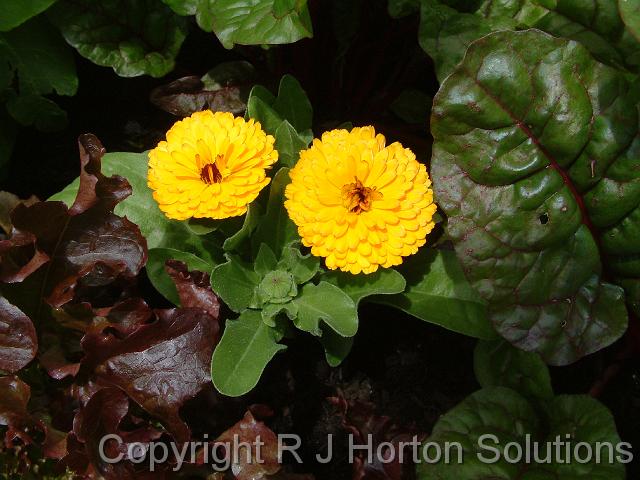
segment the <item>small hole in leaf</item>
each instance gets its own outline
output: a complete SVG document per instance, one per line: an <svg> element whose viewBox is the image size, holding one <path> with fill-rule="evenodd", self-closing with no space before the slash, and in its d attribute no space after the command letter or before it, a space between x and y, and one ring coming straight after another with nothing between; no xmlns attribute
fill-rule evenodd
<svg viewBox="0 0 640 480"><path fill-rule="evenodd" d="M543 213L545 214L540 215L539 220L542 225L546 225L549 221L549 217L547 213Z"/></svg>

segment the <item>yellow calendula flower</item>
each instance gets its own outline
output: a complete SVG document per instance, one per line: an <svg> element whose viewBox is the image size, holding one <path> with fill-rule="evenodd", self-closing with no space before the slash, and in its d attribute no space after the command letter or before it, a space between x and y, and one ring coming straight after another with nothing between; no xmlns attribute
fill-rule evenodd
<svg viewBox="0 0 640 480"><path fill-rule="evenodd" d="M436 210L430 180L425 166L419 163L412 151L397 143L386 145L385 136L375 133L373 126L346 130L334 130L323 134L321 140L315 139L311 147L301 152L299 161L290 173L292 182L287 186L285 206L290 217L297 226L304 245L309 246L314 255L325 257L327 267L357 274L374 272L380 267L391 267L402 263L402 257L414 254L426 241L426 236L434 228L433 216Z"/></svg>
<svg viewBox="0 0 640 480"><path fill-rule="evenodd" d="M159 207L167 217L179 220L191 218L205 218L220 219L242 215L246 212L248 204L252 202L269 182L266 172L278 159L278 152L273 148L274 138L263 131L260 123L234 116L230 113L207 111L194 113L189 117L175 123L166 134L166 141L161 141L149 154L148 184Z"/></svg>

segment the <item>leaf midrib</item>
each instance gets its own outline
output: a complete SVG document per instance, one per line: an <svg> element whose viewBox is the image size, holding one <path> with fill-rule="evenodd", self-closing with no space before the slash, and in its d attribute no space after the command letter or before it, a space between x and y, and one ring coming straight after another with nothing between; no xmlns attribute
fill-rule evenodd
<svg viewBox="0 0 640 480"><path fill-rule="evenodd" d="M582 194L578 190L569 175L559 164L555 158L551 153L539 140L528 126L520 119L498 98L477 79L476 76L465 70L466 74L498 107L508 115L519 129L530 139L549 161L549 165L545 167L555 170L561 177L564 184L570 191L581 213L581 223L588 228L597 244L600 250L600 237L599 233L593 224L588 214Z"/></svg>

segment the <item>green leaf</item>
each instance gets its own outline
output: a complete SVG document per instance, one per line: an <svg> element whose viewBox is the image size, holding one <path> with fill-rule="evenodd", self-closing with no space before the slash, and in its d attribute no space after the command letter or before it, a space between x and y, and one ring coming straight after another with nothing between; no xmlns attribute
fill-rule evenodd
<svg viewBox="0 0 640 480"><path fill-rule="evenodd" d="M116 214L126 217L133 222L138 225L147 242L148 248L178 248L183 251L193 254L211 264L216 264L220 263L222 255L219 245L208 237L194 234L185 222L168 219L159 209L147 184L147 170L148 158L146 153L137 153L116 152L105 154L102 160L102 171L106 176L119 175L127 179L133 190L133 194L118 205L115 210ZM72 205L78 190L78 178L62 191L52 196L51 200L64 201L68 206Z"/></svg>
<svg viewBox="0 0 640 480"><path fill-rule="evenodd" d="M292 273L297 284L303 284L311 280L316 274L319 271L320 265L319 259L309 254L304 256L297 247L288 247L283 250L281 259L278 263L278 267L286 270Z"/></svg>
<svg viewBox="0 0 640 480"><path fill-rule="evenodd" d="M431 106L433 99L427 94L420 90L414 89L407 89L402 92L390 106L391 110L400 118L404 121L411 124L415 124L428 125Z"/></svg>
<svg viewBox="0 0 640 480"><path fill-rule="evenodd" d="M280 164L287 167L294 167L298 160L300 151L307 148L308 142L300 136L291 124L285 120L279 126L275 132L275 147L278 151Z"/></svg>
<svg viewBox="0 0 640 480"><path fill-rule="evenodd" d="M264 243L260 245L254 264L254 271L263 277L268 273L277 268L278 261L273 251L269 247L269 246Z"/></svg>
<svg viewBox="0 0 640 480"><path fill-rule="evenodd" d="M283 118L266 102L258 96L252 94L256 87L251 91L247 104L247 108L246 117L256 119L254 120L259 121L262 127L267 133L275 136L278 128L283 123Z"/></svg>
<svg viewBox="0 0 640 480"><path fill-rule="evenodd" d="M205 218L192 218L185 222L186 226L193 234L198 235L207 235L219 229L222 222L216 220Z"/></svg>
<svg viewBox="0 0 640 480"><path fill-rule="evenodd" d="M63 39L53 26L41 18L34 18L8 33L0 33L0 57L4 58L17 71L19 95L44 95L54 93L61 95L75 95L78 87L78 83L73 56Z"/></svg>
<svg viewBox="0 0 640 480"><path fill-rule="evenodd" d="M256 272L235 255L227 254L227 262L217 266L213 270L211 274L211 284L214 291L234 312L239 313L249 307L254 300L255 291L262 279Z"/></svg>
<svg viewBox="0 0 640 480"><path fill-rule="evenodd" d="M279 147L286 149L284 162L287 166L294 157L293 165L297 160L297 152L302 148L307 146L313 137L311 130L313 113L312 106L300 84L292 75L284 75L280 82L277 98L265 87L258 85L251 90L247 104L246 117L259 121L266 132L276 137L277 143L280 133ZM289 123L291 127L283 126L285 121Z"/></svg>
<svg viewBox="0 0 640 480"><path fill-rule="evenodd" d="M284 193L286 185L290 182L288 168L284 167L279 170L271 181L269 197L265 215L260 219L259 224L252 238L253 245L258 246L262 243L267 244L278 257L285 247L289 246L293 242L299 240L297 229L290 219L284 206Z"/></svg>
<svg viewBox="0 0 640 480"><path fill-rule="evenodd" d="M161 0L177 14L182 16L195 15L198 26L202 29L208 32L213 31L213 27L212 4L217 0Z"/></svg>
<svg viewBox="0 0 640 480"><path fill-rule="evenodd" d="M258 203L255 200L253 203L249 204L247 212L244 217L244 221L241 228L234 234L226 238L223 244L223 250L226 252L230 252L238 250L243 243L248 240L258 224L261 214L260 208Z"/></svg>
<svg viewBox="0 0 640 480"><path fill-rule="evenodd" d="M640 316L640 280L636 279L626 279L620 278L615 281L618 283L624 288L627 296L627 301L628 305L631 310L636 316Z"/></svg>
<svg viewBox="0 0 640 480"><path fill-rule="evenodd" d="M249 96L261 99L265 103L269 106L271 106L276 102L276 97L270 90L265 87L261 85L255 85L251 90Z"/></svg>
<svg viewBox="0 0 640 480"><path fill-rule="evenodd" d="M276 327L277 323L277 316L281 313L285 313L290 320L296 319L298 314L298 306L291 302L286 303L278 303L280 304L270 303L266 304L262 307L261 314L264 323L272 327Z"/></svg>
<svg viewBox="0 0 640 480"><path fill-rule="evenodd" d="M299 295L292 302L298 308L298 317L294 322L297 328L321 337L322 331L320 322L324 322L339 335L345 337L351 337L356 334L358 327L358 321L356 304L350 297L339 288L327 282L321 282L317 285L306 284Z"/></svg>
<svg viewBox="0 0 640 480"><path fill-rule="evenodd" d="M169 248L154 248L148 250L148 260L146 266L146 271L150 281L156 289L166 298L174 304L179 306L180 303L175 284L165 270L165 265L166 261L172 259L181 261L185 263L190 271L196 270L208 273L216 266L192 254L178 250Z"/></svg>
<svg viewBox="0 0 640 480"><path fill-rule="evenodd" d="M329 328L323 328L320 340L324 348L326 361L332 367L336 367L340 365L348 355L353 347L354 337L344 337L338 334Z"/></svg>
<svg viewBox="0 0 640 480"><path fill-rule="evenodd" d="M618 0L618 8L622 19L631 35L640 43L640 0Z"/></svg>
<svg viewBox="0 0 640 480"><path fill-rule="evenodd" d="M14 96L8 101L6 107L11 116L22 126L33 126L37 129L44 132L53 132L65 129L67 125L67 114L53 101L38 95L25 95L23 96Z"/></svg>
<svg viewBox="0 0 640 480"><path fill-rule="evenodd" d="M437 443L444 453L446 442L450 442L451 462L444 462L444 456L438 463L422 463L417 466L417 479L422 480L459 479L472 480L487 480L499 478L505 480L529 479L533 480L586 478L614 480L623 480L625 476L624 466L615 459L610 463L607 454L596 463L597 442L611 444L614 451L620 442L613 418L606 408L595 399L585 396L560 396L550 401L546 409L540 415L526 399L513 390L501 387L489 387L474 393L441 418L435 426L428 441ZM549 447L549 463L535 463L535 442L538 442L537 455L545 461L547 456L547 442L554 442L559 435L561 443L569 440L572 453L580 442L588 443L593 453L586 463L579 463L573 453L569 462L564 448ZM519 449L509 448L508 453L512 461L505 459L505 446L511 442L517 443L522 453L520 461L515 457ZM458 461L458 449L455 444L463 445L462 462ZM497 460L494 448L498 449L500 456ZM580 452L581 459L586 449L582 448ZM436 450L432 446L431 455Z"/></svg>
<svg viewBox="0 0 640 480"><path fill-rule="evenodd" d="M486 303L470 286L453 252L424 247L414 256L409 258L399 269L408 283L405 292L392 296L376 297L375 301L396 307L420 319L469 336L487 339L495 338L496 334L488 318Z"/></svg>
<svg viewBox="0 0 640 480"><path fill-rule="evenodd" d="M307 97L306 93L296 78L290 75L284 75L281 79L279 86L278 95L273 105L276 111L295 128L296 131L301 132L310 129L312 126L313 112L311 103Z"/></svg>
<svg viewBox="0 0 640 480"><path fill-rule="evenodd" d="M389 295L398 294L404 291L406 286L406 282L403 276L394 269L379 269L371 274L363 274L355 275L339 271L331 271L322 277L323 280L336 286L349 296L354 302L357 307L362 299L376 295Z"/></svg>
<svg viewBox="0 0 640 480"><path fill-rule="evenodd" d="M293 43L303 38L312 38L312 27L307 6L306 0L291 2L290 9L280 0L217 0L210 4L213 31L225 48L233 48L234 44L249 45Z"/></svg>
<svg viewBox="0 0 640 480"><path fill-rule="evenodd" d="M461 13L437 0L422 0L419 33L419 41L420 45L434 61L438 79L442 81L462 58L467 47L471 42L490 32L493 25L485 21L478 15L471 13Z"/></svg>
<svg viewBox="0 0 640 480"><path fill-rule="evenodd" d="M186 35L186 20L174 15L170 9L157 0L113 0L97 2L90 0L60 0L50 11L50 17L61 30L66 40L84 57L101 66L112 67L119 76L130 77L146 74L156 77L162 77L173 69L175 58Z"/></svg>
<svg viewBox="0 0 640 480"><path fill-rule="evenodd" d="M237 320L231 320L227 321L223 335L214 352L211 366L213 383L217 390L225 395L236 397L249 392L258 382L263 371L270 360L280 351L287 348L278 343L283 336L277 330L268 326L263 322L259 311L251 310L245 310Z"/></svg>
<svg viewBox="0 0 640 480"><path fill-rule="evenodd" d="M589 2L578 3L568 0L559 0L555 2L547 2L544 15L526 22L527 26L538 28L555 36L565 37L579 42L590 51L595 58L602 62L618 67L626 68L637 72L640 67L640 40L636 34L638 24L637 15L634 22L634 7L637 13L637 0L596 0ZM539 8L545 2L534 2L528 0Z"/></svg>
<svg viewBox="0 0 640 480"><path fill-rule="evenodd" d="M410 15L419 11L420 7L420 0L388 0L388 11L390 16L394 18L401 18Z"/></svg>
<svg viewBox="0 0 640 480"><path fill-rule="evenodd" d="M635 260L640 252L640 171L634 169L640 150L639 122L634 90L621 72L595 62L583 46L533 30L518 32L496 32L475 42L454 72L446 79L434 101L431 125L434 142L431 172L439 205L448 217L447 230L468 280L489 303L489 316L500 334L521 349L540 353L549 364L560 365L571 363L616 341L624 332L628 323L622 288L602 281L603 262L617 276L639 278L640 266Z"/></svg>
<svg viewBox="0 0 640 480"><path fill-rule="evenodd" d="M4 0L2 7L2 15L0 15L0 31L6 31L14 29L26 21L44 11L52 5L57 0Z"/></svg>
<svg viewBox="0 0 640 480"><path fill-rule="evenodd" d="M483 387L501 386L511 388L530 400L537 399L548 399L554 397L548 368L542 359L537 354L520 350L501 340L495 341L479 341L476 347L474 357L474 370L479 383Z"/></svg>
<svg viewBox="0 0 640 480"><path fill-rule="evenodd" d="M573 0L521 0L517 1L485 0L478 6L470 2L456 2L448 0L421 0L421 22L419 30L419 40L422 47L434 60L440 82L446 77L462 59L467 46L473 41L493 31L527 28L537 28L558 37L568 38L582 43L599 61L636 72L640 69L640 39L638 32L637 0L596 0L588 2L577 2Z"/></svg>

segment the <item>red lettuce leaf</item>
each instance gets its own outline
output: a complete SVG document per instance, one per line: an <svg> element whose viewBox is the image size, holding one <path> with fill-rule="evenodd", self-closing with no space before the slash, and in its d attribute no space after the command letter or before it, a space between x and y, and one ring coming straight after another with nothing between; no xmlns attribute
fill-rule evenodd
<svg viewBox="0 0 640 480"><path fill-rule="evenodd" d="M35 329L30 319L19 309L10 303L4 298L0 296L0 369L13 373L21 369L31 362L35 356L38 348L38 343Z"/></svg>

